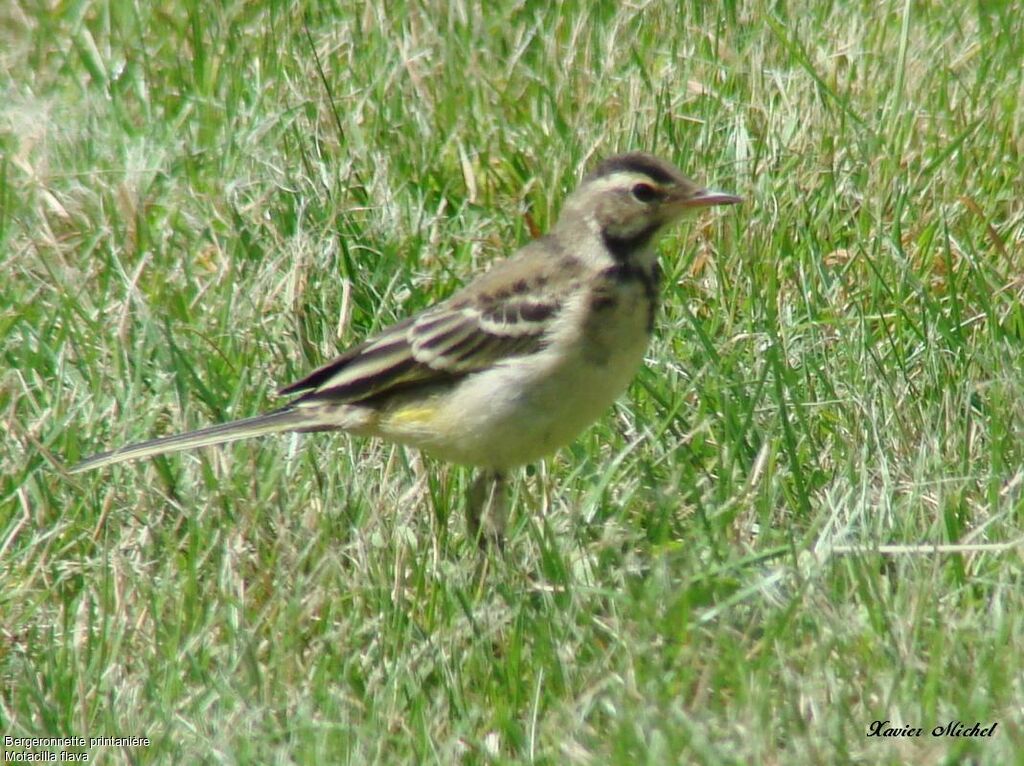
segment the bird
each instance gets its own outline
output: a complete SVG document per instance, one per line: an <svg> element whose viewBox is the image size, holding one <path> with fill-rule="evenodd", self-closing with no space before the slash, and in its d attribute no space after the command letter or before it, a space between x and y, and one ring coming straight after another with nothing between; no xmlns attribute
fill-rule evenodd
<svg viewBox="0 0 1024 766"><path fill-rule="evenodd" d="M414 448L443 461L474 467L479 471L466 492L467 531L483 549L504 544L509 509L507 482L510 471L547 456L574 439L605 412L625 390L642 364L655 326L661 275L656 247L661 234L691 211L742 202L740 196L708 189L690 180L672 163L648 152L635 151L604 158L567 198L550 232L533 240L487 270L446 299L379 331L278 392L293 399L277 410L193 431L137 443L88 457L68 470L77 473L131 460L282 432L342 431L357 436L376 437Z"/></svg>

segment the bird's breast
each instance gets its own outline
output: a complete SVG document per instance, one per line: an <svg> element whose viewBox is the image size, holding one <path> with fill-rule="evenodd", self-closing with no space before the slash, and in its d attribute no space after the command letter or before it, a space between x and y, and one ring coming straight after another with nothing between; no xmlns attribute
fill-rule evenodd
<svg viewBox="0 0 1024 766"><path fill-rule="evenodd" d="M389 438L418 447L449 461L503 470L531 462L567 444L607 411L632 380L643 360L649 339L651 293L640 280L606 280L593 289L581 289L564 303L541 349L527 355L506 359L490 368L467 376L433 399L427 408L416 409L414 418L407 416L404 408L387 417L382 429Z"/></svg>

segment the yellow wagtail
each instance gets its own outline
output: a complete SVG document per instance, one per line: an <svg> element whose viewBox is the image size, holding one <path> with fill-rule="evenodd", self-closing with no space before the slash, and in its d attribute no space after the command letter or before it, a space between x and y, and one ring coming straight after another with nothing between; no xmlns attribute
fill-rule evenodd
<svg viewBox="0 0 1024 766"><path fill-rule="evenodd" d="M704 189L687 179L674 165L648 153L634 152L611 157L600 164L567 199L554 229L494 266L451 297L368 338L279 393L297 396L287 405L272 412L187 433L142 442L92 456L70 469L78 472L139 458L285 431L341 430L358 435L379 437L416 448L444 460L483 468L466 498L469 530L481 543L502 541L507 514L505 472L540 458L567 443L601 415L624 390L642 363L653 328L660 274L655 247L659 234L690 209L741 202L740 197Z"/></svg>

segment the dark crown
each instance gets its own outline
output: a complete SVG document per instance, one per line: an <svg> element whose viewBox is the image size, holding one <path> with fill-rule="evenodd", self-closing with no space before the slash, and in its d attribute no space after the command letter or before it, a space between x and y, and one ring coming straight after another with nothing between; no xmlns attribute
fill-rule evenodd
<svg viewBox="0 0 1024 766"><path fill-rule="evenodd" d="M659 184L667 185L677 183L684 180L680 173L675 167L653 155L645 152L631 152L611 157L603 161L588 175L586 180L590 180L611 175L618 172L629 172L642 174Z"/></svg>

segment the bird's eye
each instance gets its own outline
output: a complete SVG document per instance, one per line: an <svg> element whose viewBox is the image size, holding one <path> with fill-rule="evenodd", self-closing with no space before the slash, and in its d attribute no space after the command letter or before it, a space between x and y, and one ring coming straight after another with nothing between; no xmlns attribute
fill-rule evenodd
<svg viewBox="0 0 1024 766"><path fill-rule="evenodd" d="M634 186L631 191L634 198L641 202L646 203L652 202L661 196L657 190L649 184L643 183L639 183Z"/></svg>

